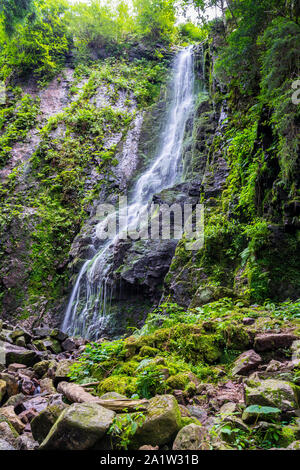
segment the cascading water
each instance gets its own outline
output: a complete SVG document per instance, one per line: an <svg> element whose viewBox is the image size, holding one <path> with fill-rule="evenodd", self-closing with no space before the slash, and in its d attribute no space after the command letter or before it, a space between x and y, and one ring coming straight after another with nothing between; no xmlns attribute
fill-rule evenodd
<svg viewBox="0 0 300 470"><path fill-rule="evenodd" d="M185 127L193 107L194 95L194 70L192 45L179 52L175 58L173 70L173 78L170 85L171 101L166 120L160 140L160 149L153 163L138 180L133 191L131 201L128 206L127 224L125 228L129 233L132 228L136 228L141 215L145 212L154 194L171 187L179 181L182 175L182 163L181 158ZM114 248L120 238L120 233L112 240L106 242L92 260L86 261L81 269L71 295L61 329L71 335L78 335L91 339L97 339L109 318L108 307L112 293L107 281L112 263ZM98 234L107 224L107 218L97 228Z"/></svg>

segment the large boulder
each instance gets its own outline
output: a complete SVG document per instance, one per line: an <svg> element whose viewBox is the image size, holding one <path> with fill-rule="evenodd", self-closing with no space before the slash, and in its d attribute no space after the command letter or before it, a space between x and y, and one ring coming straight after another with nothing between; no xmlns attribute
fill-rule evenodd
<svg viewBox="0 0 300 470"><path fill-rule="evenodd" d="M115 413L95 403L75 403L62 412L62 413L51 429L48 435L42 443L39 449L50 450L54 449L61 450L81 450L90 449L99 440L104 436L112 423Z"/></svg>
<svg viewBox="0 0 300 470"><path fill-rule="evenodd" d="M253 350L249 350L240 355L235 362L234 365L232 372L233 375L245 375L249 372L257 368L257 366L261 364L262 360L260 356Z"/></svg>
<svg viewBox="0 0 300 470"><path fill-rule="evenodd" d="M31 428L32 434L34 439L40 443L42 443L49 433L52 427L58 419L62 412L69 406L62 403L60 404L52 405L47 407L42 411L32 420L31 424Z"/></svg>
<svg viewBox="0 0 300 470"><path fill-rule="evenodd" d="M56 361L52 360L46 360L36 363L33 367L33 369L38 378L42 378L43 377L47 374L48 370L52 368L57 364Z"/></svg>
<svg viewBox="0 0 300 470"><path fill-rule="evenodd" d="M58 383L62 381L69 381L70 379L68 375L69 375L70 371L70 367L73 363L74 361L66 359L65 360L61 360L58 364L56 370L54 374L53 383L54 381L54 386L57 387Z"/></svg>
<svg viewBox="0 0 300 470"><path fill-rule="evenodd" d="M300 387L297 386L286 381L274 379L270 379L259 382L249 382L245 387L246 406L253 405L276 407L283 411L290 411L297 408L300 396Z"/></svg>
<svg viewBox="0 0 300 470"><path fill-rule="evenodd" d="M257 335L254 340L254 349L259 352L270 351L282 348L289 348L292 344L298 337L291 333L263 333Z"/></svg>
<svg viewBox="0 0 300 470"><path fill-rule="evenodd" d="M39 356L36 352L32 350L28 350L24 348L4 342L4 343L0 344L0 363L1 363L7 366L14 363L23 364L27 366L32 366L39 361Z"/></svg>
<svg viewBox="0 0 300 470"><path fill-rule="evenodd" d="M204 427L194 424L189 424L181 429L177 435L175 440L173 444L173 450L209 450L210 446L208 433Z"/></svg>
<svg viewBox="0 0 300 470"><path fill-rule="evenodd" d="M161 396L156 396L149 401L149 405L145 422L138 429L131 442L131 447L137 449L144 445L159 446L169 443L176 435L180 429L181 425L181 415L179 406L174 396L170 395L163 395Z"/></svg>

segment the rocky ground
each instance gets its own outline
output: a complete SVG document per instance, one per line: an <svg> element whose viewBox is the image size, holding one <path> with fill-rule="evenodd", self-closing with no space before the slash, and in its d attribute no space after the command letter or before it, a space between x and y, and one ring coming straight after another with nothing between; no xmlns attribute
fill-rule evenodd
<svg viewBox="0 0 300 470"><path fill-rule="evenodd" d="M80 365L79 357L87 347L87 340L71 338L59 331L41 327L29 331L1 323L0 376L0 450L67 449L71 450L124 448L139 449L207 450L216 449L300 449L300 333L298 320L279 318L261 310L252 309L253 316L245 316L246 310L251 314L251 309L242 308L220 318L202 319L196 324L180 324L166 328L157 328L154 333L124 338L125 355L118 359L118 366L124 370L115 376L116 365L104 379L99 372L105 365L100 356L93 362L93 371L83 380L77 380L81 385L69 384L76 376L69 370L72 364ZM201 379L192 372L174 372L170 360L174 343L178 348L177 329L187 341L194 340L189 362L207 361L209 373ZM163 393L160 388L149 400L129 392L129 384L133 387L137 372L145 363L155 365L164 377L165 388ZM220 355L230 350L242 353L226 362ZM227 325L223 330L223 341L216 334L220 325ZM103 344L108 344L104 339L92 345L100 351ZM123 375L126 367L128 376ZM204 339L207 345L203 350Z"/></svg>

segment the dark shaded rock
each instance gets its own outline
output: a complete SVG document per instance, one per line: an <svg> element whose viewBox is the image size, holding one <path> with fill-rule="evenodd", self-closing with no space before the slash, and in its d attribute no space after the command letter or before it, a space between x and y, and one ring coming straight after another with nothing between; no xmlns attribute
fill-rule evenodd
<svg viewBox="0 0 300 470"><path fill-rule="evenodd" d="M23 364L27 366L31 366L35 364L35 363L39 361L39 357L37 353L33 351L7 343L3 343L0 347L0 359L7 367L11 364L16 363Z"/></svg>
<svg viewBox="0 0 300 470"><path fill-rule="evenodd" d="M241 355L239 357L235 362L234 365L232 372L233 375L245 375L249 372L257 368L257 366L261 364L262 360L260 356L253 350L250 350L245 352Z"/></svg>
<svg viewBox="0 0 300 470"><path fill-rule="evenodd" d="M291 333L277 333L279 334L271 333L263 333L256 336L254 340L254 349L259 352L270 351L282 348L289 348L292 344L298 337Z"/></svg>
<svg viewBox="0 0 300 470"><path fill-rule="evenodd" d="M34 439L40 443L46 438L52 427L55 423L63 411L68 405L61 403L62 404L52 405L48 406L43 410L35 417L31 423L31 428Z"/></svg>

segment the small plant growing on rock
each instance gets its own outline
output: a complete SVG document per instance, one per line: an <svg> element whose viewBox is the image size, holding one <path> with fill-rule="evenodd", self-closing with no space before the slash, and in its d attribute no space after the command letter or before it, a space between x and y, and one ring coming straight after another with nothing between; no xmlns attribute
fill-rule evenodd
<svg viewBox="0 0 300 470"><path fill-rule="evenodd" d="M137 412L129 414L129 413L118 415L114 418L113 422L108 431L108 433L111 437L112 445L119 449L123 449L127 450L131 440L134 435L139 427L141 427L147 417L141 412Z"/></svg>

